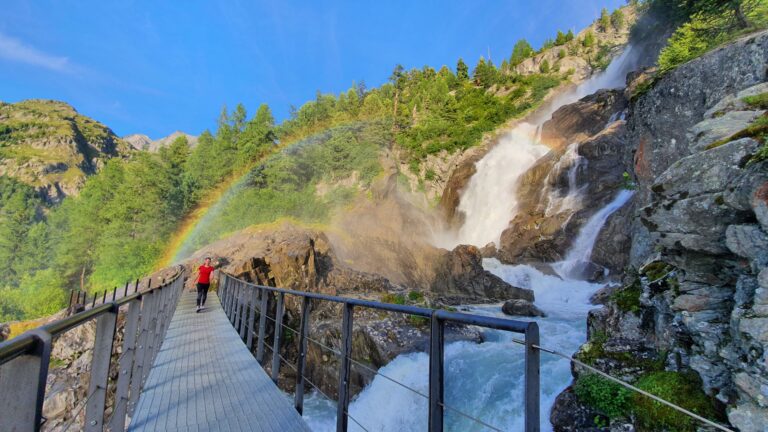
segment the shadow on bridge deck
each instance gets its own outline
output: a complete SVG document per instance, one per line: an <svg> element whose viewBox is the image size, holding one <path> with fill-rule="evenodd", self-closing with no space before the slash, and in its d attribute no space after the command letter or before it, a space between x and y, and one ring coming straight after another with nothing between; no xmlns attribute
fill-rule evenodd
<svg viewBox="0 0 768 432"><path fill-rule="evenodd" d="M130 431L224 430L229 431L309 431L308 427L293 407L288 397L278 389L251 354L228 320L215 293L210 293L206 311L195 313L195 294L187 292L182 295L164 341L142 392L129 426Z"/></svg>

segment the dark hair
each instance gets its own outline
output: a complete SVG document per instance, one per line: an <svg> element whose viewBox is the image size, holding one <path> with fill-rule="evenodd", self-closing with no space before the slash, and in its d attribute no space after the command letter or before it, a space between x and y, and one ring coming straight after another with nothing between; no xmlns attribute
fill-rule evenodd
<svg viewBox="0 0 768 432"><path fill-rule="evenodd" d="M206 260L211 260L211 257L207 256L203 259Z"/></svg>

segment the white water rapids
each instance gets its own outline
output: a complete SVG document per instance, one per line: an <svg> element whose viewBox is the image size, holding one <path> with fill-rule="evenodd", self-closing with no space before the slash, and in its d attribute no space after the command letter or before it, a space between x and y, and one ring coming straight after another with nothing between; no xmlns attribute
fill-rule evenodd
<svg viewBox="0 0 768 432"><path fill-rule="evenodd" d="M599 89L623 87L625 74L635 66L630 46L604 72L554 99L550 106L506 134L500 141L477 165L477 170L462 195L459 208L465 215L465 223L454 238L443 240L444 246L471 244L479 246L498 241L500 235L514 215L517 206L516 193L519 178L550 150L539 142L537 131L556 109ZM502 430L523 430L523 376L524 356L522 346L510 340L522 336L494 330L483 330L484 343L454 342L445 347L445 403ZM566 353L574 353L586 338L586 314L592 307L588 299L601 285L571 278L569 270L589 259L599 232L611 214L620 208L632 196L630 191L621 191L612 202L591 217L574 241L565 261L551 265L561 276L545 274L533 267L525 265L504 265L494 259L483 260L485 268L514 286L533 289L537 305L548 317L532 319L540 324L541 345ZM427 429L427 399L378 376L351 402L349 430L387 432L422 431ZM549 413L555 398L571 381L569 361L541 352L541 430L550 430ZM411 353L398 356L378 372L428 395L428 353ZM335 402L329 401L316 392L311 392L305 401L304 417L314 432L335 431ZM485 431L486 427L445 409L446 431ZM500 304L468 307L473 313L502 316ZM576 192L578 185L569 185Z"/></svg>

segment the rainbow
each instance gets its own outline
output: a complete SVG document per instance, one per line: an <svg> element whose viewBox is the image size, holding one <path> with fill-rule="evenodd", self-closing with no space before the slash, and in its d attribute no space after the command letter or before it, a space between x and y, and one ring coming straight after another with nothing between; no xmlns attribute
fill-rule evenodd
<svg viewBox="0 0 768 432"><path fill-rule="evenodd" d="M186 242L194 233L196 229L210 212L217 204L243 181L253 168L251 166L243 171L231 176L212 190L207 193L205 198L182 220L177 230L171 237L165 250L157 264L157 269L161 269L175 264L181 257L178 256Z"/></svg>
<svg viewBox="0 0 768 432"><path fill-rule="evenodd" d="M248 174L257 166L269 158L289 148L293 148L311 143L310 138L317 136L330 128L326 128L319 132L316 132L308 137L288 143L282 143L276 147L269 153L260 158L257 162L234 174L207 193L205 198L182 220L176 232L172 235L164 252L158 261L156 266L158 270L174 264L185 257L180 255L184 252L185 246L199 228L205 223L207 218L212 217L216 208L247 179ZM350 124L359 122L349 122Z"/></svg>

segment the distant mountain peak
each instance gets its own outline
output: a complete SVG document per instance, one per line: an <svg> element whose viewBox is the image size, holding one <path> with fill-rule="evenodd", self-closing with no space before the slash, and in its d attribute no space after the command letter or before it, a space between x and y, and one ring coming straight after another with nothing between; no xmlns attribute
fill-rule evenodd
<svg viewBox="0 0 768 432"><path fill-rule="evenodd" d="M183 136L186 137L191 148L197 145L198 137L178 130L165 137L155 140L144 134L130 134L122 138L131 145L134 149L143 151L156 152L162 147L168 146L176 139Z"/></svg>

